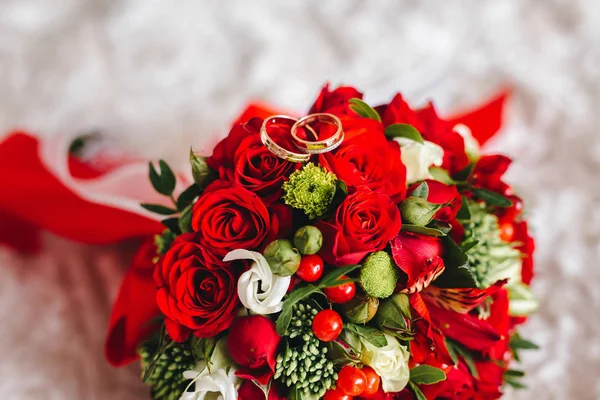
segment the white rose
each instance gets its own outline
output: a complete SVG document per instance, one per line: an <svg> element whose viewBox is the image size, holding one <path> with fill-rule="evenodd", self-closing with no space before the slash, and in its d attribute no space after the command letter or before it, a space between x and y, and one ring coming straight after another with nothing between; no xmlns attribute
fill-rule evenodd
<svg viewBox="0 0 600 400"><path fill-rule="evenodd" d="M189 379L193 381L194 389L192 392L184 392L179 400L238 400L238 394L237 389L241 383L241 379L235 376L235 369L227 351L225 339L221 339L217 343L210 360L210 371L205 360L199 361L194 369L183 373L184 378Z"/></svg>
<svg viewBox="0 0 600 400"><path fill-rule="evenodd" d="M401 159L406 168L407 174L407 185L419 181L433 178L429 171L430 166L441 166L443 161L444 151L442 147L432 142L426 141L422 144L411 139L399 137L393 139L398 142L401 148Z"/></svg>
<svg viewBox="0 0 600 400"><path fill-rule="evenodd" d="M242 304L256 314L270 314L278 312L282 310L282 300L288 290L291 280L291 276L283 277L273 275L269 265L265 258L259 253L241 249L230 251L222 261L228 261L244 259L249 259L254 261L250 269L242 274L238 281L238 295Z"/></svg>
<svg viewBox="0 0 600 400"><path fill-rule="evenodd" d="M387 341L387 345L383 347L377 347L365 340L361 339L363 346L362 361L369 366L374 369L381 378L382 387L385 392L400 392L408 383L410 374L408 364L410 354L406 348L399 343L397 339L390 335L385 334Z"/></svg>

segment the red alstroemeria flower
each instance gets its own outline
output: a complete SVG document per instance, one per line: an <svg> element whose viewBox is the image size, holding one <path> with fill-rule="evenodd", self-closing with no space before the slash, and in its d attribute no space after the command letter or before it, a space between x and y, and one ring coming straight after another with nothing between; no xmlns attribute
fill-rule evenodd
<svg viewBox="0 0 600 400"><path fill-rule="evenodd" d="M490 190L506 196L512 196L513 192L512 187L506 183L502 181L502 177L509 167L512 161L508 157L501 155L485 155L478 160L473 171L471 179L474 186Z"/></svg>
<svg viewBox="0 0 600 400"><path fill-rule="evenodd" d="M406 282L400 282L401 291L407 293L413 293L421 291L443 272L445 267L441 257L442 251L442 246L439 238L403 231L395 238L390 242L393 258L396 264L407 276Z"/></svg>

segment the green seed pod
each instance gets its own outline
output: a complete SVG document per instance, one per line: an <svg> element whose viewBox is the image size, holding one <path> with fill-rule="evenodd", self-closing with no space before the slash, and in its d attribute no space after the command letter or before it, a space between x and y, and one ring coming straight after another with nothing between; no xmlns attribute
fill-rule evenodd
<svg viewBox="0 0 600 400"><path fill-rule="evenodd" d="M426 226L433 218L435 214L443 205L431 203L421 197L410 196L401 203L399 207L403 222L419 226Z"/></svg>
<svg viewBox="0 0 600 400"><path fill-rule="evenodd" d="M294 236L294 244L303 255L312 255L317 253L321 249L323 238L322 234L319 229L311 225L307 225L297 230Z"/></svg>
<svg viewBox="0 0 600 400"><path fill-rule="evenodd" d="M351 322L358 324L364 324L372 320L376 315L379 305L379 299L361 293L357 293L353 299L341 306L345 315Z"/></svg>
<svg viewBox="0 0 600 400"><path fill-rule="evenodd" d="M280 276L292 276L297 270L299 268L301 257L297 249L294 248L289 240L280 239L270 243L264 250L264 256L268 263L273 273Z"/></svg>
<svg viewBox="0 0 600 400"><path fill-rule="evenodd" d="M393 265L391 257L384 251L379 251L369 255L364 262L360 274L360 284L363 289L368 295L379 298L386 298L392 295L395 289L397 280L397 267Z"/></svg>

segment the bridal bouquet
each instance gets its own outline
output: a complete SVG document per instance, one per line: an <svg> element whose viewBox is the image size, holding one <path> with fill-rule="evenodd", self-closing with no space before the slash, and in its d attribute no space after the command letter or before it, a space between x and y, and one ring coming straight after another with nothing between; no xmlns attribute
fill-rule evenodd
<svg viewBox="0 0 600 400"><path fill-rule="evenodd" d="M432 105L415 111L397 94L390 103L371 108L354 87L324 87L306 117L290 117L253 106L240 118L207 158L190 152L191 175L174 171L163 161L149 166L149 181L157 193L136 212L129 202L129 222L122 227L132 236L156 231L140 248L124 280L112 316L106 346L107 359L116 366L139 360L153 399L221 400L290 399L496 399L506 385L521 388L523 372L512 368L521 350L537 347L519 336L516 328L538 307L529 287L533 274L533 243L522 215L523 203L502 178L511 161L503 155L480 155L480 148L501 126L502 97L476 111L453 119L441 119ZM111 217L126 218L112 207L99 223L98 237ZM63 221L53 231L73 237L73 228ZM151 213L162 222L161 228L147 222ZM87 229L83 241L99 242Z"/></svg>

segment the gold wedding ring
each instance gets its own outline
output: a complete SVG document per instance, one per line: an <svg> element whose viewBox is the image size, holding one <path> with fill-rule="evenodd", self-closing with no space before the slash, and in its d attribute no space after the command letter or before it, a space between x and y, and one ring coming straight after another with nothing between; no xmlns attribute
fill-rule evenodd
<svg viewBox="0 0 600 400"><path fill-rule="evenodd" d="M298 162L302 163L310 160L310 154L304 153L295 153L280 146L272 140L268 133L268 127L278 122L276 120L284 120L296 123L297 119L284 115L276 115L268 117L264 120L260 131L262 143L266 146L268 150L278 157L293 162Z"/></svg>
<svg viewBox="0 0 600 400"><path fill-rule="evenodd" d="M311 114L300 119L291 127L291 134L295 141L294 143L299 150L311 154L319 154L331 151L338 147L342 143L344 136L341 120L333 114L325 113L317 113L315 114ZM308 131L318 140L318 135L310 125L312 122L317 122L329 124L336 127L336 132L329 138L322 140L311 141L302 139L299 137L297 131L301 127Z"/></svg>
<svg viewBox="0 0 600 400"><path fill-rule="evenodd" d="M261 141L267 148L271 152L278 157L293 162L303 163L310 160L311 155L325 153L333 150L341 144L344 138L344 134L340 119L334 115L326 113L309 114L299 120L285 115L274 115L269 117L264 120L260 130ZM269 127L282 121L290 125L294 144L301 153L294 152L284 148L275 142L270 136L268 132ZM336 129L335 133L330 137L323 140L319 140L318 134L310 124L316 122L333 125ZM299 138L297 130L302 128L313 136L314 141L307 140Z"/></svg>

